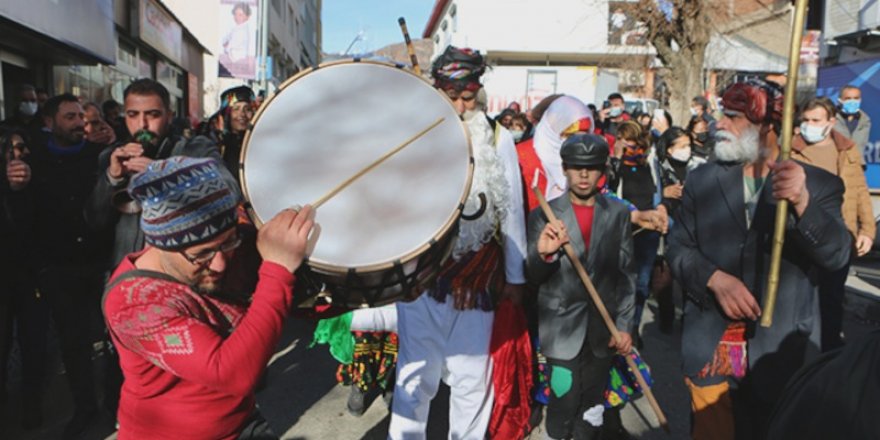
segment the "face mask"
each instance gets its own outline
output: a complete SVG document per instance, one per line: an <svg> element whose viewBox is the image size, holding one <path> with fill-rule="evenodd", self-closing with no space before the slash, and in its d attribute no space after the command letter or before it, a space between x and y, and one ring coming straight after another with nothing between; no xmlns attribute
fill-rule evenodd
<svg viewBox="0 0 880 440"><path fill-rule="evenodd" d="M520 130L510 130L511 133L515 142L518 143L522 138L524 134L524 131Z"/></svg>
<svg viewBox="0 0 880 440"><path fill-rule="evenodd" d="M623 108L619 107L610 107L609 110L609 116L613 118L619 117L623 112Z"/></svg>
<svg viewBox="0 0 880 440"><path fill-rule="evenodd" d="M709 139L709 135L708 132L702 132L704 133L699 133L695 135L695 140L702 144L706 144Z"/></svg>
<svg viewBox="0 0 880 440"><path fill-rule="evenodd" d="M21 102L19 106L19 112L26 116L32 116L36 114L38 107L37 102Z"/></svg>
<svg viewBox="0 0 880 440"><path fill-rule="evenodd" d="M855 114L859 112L860 106L860 100L848 100L841 103L841 109L844 114Z"/></svg>
<svg viewBox="0 0 880 440"><path fill-rule="evenodd" d="M809 125L804 121L800 126L800 133L806 142L812 144L822 141L826 137L827 131L827 126L819 126Z"/></svg>
<svg viewBox="0 0 880 440"><path fill-rule="evenodd" d="M690 108L690 112L692 116L696 116L698 115L698 111L694 108Z"/></svg>
<svg viewBox="0 0 880 440"><path fill-rule="evenodd" d="M688 162L691 157L691 147L686 147L673 151L670 155L670 157L680 162Z"/></svg>

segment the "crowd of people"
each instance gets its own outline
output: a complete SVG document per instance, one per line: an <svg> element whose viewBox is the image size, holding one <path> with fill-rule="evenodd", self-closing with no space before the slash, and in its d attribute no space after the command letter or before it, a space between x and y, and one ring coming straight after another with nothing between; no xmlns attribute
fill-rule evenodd
<svg viewBox="0 0 880 440"><path fill-rule="evenodd" d="M622 94L611 94L601 109L568 94L551 95L524 113L516 103L490 119L480 98L485 61L478 51L449 47L432 64L434 86L446 94L468 129L475 159L474 179L464 209L480 215L460 219L452 252L416 299L374 309L316 308L316 342L329 344L340 365L337 379L352 390L347 407L353 415L364 414L366 393L378 388L391 409L389 439L425 438L430 404L442 380L450 386L449 437L465 439L522 438L542 423L549 439L627 439L619 410L640 392L635 374L652 379L639 353L646 301L656 298L660 331L672 334L682 309L682 374L691 398L693 439L761 438L780 423L771 417L775 404L787 394L786 379L820 353L842 347L843 289L852 259L871 250L876 230L861 157L870 125L858 87L845 86L837 102L818 97L800 105L790 160L778 161L783 103L780 84L756 80L732 84L722 92L719 109L701 95L692 100L690 120L676 126L669 112L628 114ZM105 411L118 423L118 439L273 438L272 429L255 406L254 392L293 306L294 273L314 246L315 211L309 206L287 209L257 230L243 209L239 173L242 142L258 104L254 92L244 85L223 92L219 111L194 130L173 115L168 91L155 80L137 79L125 89L123 102L90 103L68 93L42 99L34 87L22 86L16 115L0 124L3 167L0 188L0 398L6 399L6 366L14 337L21 351L23 428L36 429L42 422L50 328L57 339L75 409L63 432L68 439L81 435ZM790 203L774 325L759 327L777 200ZM582 263L611 319L608 323L590 298L571 257ZM94 364L104 362L99 403ZM638 373L626 369L627 356L636 362Z"/></svg>

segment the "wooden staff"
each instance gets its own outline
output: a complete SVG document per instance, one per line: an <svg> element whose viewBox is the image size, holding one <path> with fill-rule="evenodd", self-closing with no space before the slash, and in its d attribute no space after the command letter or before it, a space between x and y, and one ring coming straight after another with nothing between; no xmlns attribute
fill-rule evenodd
<svg viewBox="0 0 880 440"><path fill-rule="evenodd" d="M418 75L421 76L421 70L417 58L406 24L404 17L399 17L398 22L402 31L406 45L408 53L410 57L413 71Z"/></svg>
<svg viewBox="0 0 880 440"><path fill-rule="evenodd" d="M325 194L311 205L316 209L328 200L344 189L356 180L364 175L430 131L445 121L445 117L441 117L433 123L401 144L388 151L382 156L347 179Z"/></svg>
<svg viewBox="0 0 880 440"><path fill-rule="evenodd" d="M563 249L577 272L587 291L589 297L598 310L614 340L619 343L621 337L603 302L590 279L588 274L579 259L574 249L570 243L564 243ZM624 356L630 370L631 370L657 418L661 427L666 431L670 431L666 418L651 390L634 361L628 354ZM532 188L547 219L551 222L556 222L557 218L550 207L537 185L533 185Z"/></svg>
<svg viewBox="0 0 880 440"><path fill-rule="evenodd" d="M790 155L793 127L798 69L804 24L808 0L797 0L790 47L788 73L785 86L784 109L782 127L782 144L779 156L780 161L788 160ZM761 327L770 327L772 323L778 288L785 229L789 205L787 200L779 200L777 206L769 274L760 323Z"/></svg>

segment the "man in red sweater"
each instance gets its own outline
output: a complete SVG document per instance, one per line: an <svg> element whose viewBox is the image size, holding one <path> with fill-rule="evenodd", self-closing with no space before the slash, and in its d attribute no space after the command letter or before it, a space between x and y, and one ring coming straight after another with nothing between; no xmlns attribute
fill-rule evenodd
<svg viewBox="0 0 880 440"><path fill-rule="evenodd" d="M236 227L237 194L223 177L222 165L214 159L173 158L151 163L147 169L133 178L127 191L143 206L141 222L148 248L125 257L113 275L104 298L104 313L119 355L124 378L118 411L119 439L233 439L272 436L267 423L255 410L254 388L275 348L291 304L295 270L305 258L315 213L309 205L298 212L286 209L262 227L256 237L256 247L263 260L256 289L247 308L219 299L218 294L223 288L241 240Z"/></svg>

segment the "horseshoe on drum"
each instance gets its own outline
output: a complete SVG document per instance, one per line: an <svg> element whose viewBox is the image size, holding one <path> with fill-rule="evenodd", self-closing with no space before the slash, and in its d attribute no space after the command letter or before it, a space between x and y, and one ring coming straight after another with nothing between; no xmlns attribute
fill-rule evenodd
<svg viewBox="0 0 880 440"><path fill-rule="evenodd" d="M471 214L466 214L462 211L461 218L469 221L473 221L481 217L485 212L487 208L487 199L485 193L480 192L478 195L480 202L480 207L475 213Z"/></svg>

